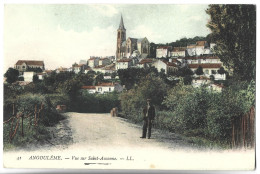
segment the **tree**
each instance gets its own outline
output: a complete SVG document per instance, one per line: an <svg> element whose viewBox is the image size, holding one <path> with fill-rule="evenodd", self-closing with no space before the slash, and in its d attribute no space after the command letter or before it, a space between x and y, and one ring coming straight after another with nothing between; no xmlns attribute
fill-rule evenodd
<svg viewBox="0 0 260 174"><path fill-rule="evenodd" d="M36 83L40 80L39 79L37 75L34 75L33 78L33 82Z"/></svg>
<svg viewBox="0 0 260 174"><path fill-rule="evenodd" d="M179 77L182 76L180 77L191 76L194 74L193 72L189 67L185 66L186 67L179 68L174 74Z"/></svg>
<svg viewBox="0 0 260 174"><path fill-rule="evenodd" d="M226 73L226 72L223 67L219 67L221 68L218 70L219 75L220 73L221 75Z"/></svg>
<svg viewBox="0 0 260 174"><path fill-rule="evenodd" d="M214 50L224 64L224 65L233 70L234 75L239 77L240 80L245 80L250 81L251 79L255 79L256 65L256 5L209 5L209 7L205 12L210 15L211 18L207 25L211 29L212 33L212 39L216 44Z"/></svg>
<svg viewBox="0 0 260 174"><path fill-rule="evenodd" d="M200 65L195 71L196 74L199 75L203 75L203 69Z"/></svg>
<svg viewBox="0 0 260 174"><path fill-rule="evenodd" d="M210 75L210 80L213 81L215 80L215 76L214 75Z"/></svg>
<svg viewBox="0 0 260 174"><path fill-rule="evenodd" d="M18 70L11 68L9 68L4 75L4 77L8 78L5 80L10 84L18 80L19 72Z"/></svg>

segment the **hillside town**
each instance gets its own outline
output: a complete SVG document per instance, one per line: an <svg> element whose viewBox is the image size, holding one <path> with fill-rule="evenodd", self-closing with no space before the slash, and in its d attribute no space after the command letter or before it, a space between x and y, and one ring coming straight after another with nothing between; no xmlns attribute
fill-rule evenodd
<svg viewBox="0 0 260 174"><path fill-rule="evenodd" d="M12 42L16 35L11 32L12 36L7 43L10 47L4 58L10 62L4 65L7 70L4 75L4 111L3 140L5 149L42 144L41 142L66 144L68 140L54 139L61 136L60 131L67 134L71 138L74 147L78 141L75 137L75 127L78 127L80 141L86 143L99 140L104 143L117 142L119 136L124 138L122 145L117 144L118 149L131 144L127 138L131 136L133 145L145 147L151 142L165 141L164 146L168 148L168 143L164 140L172 139L171 143L176 151L174 144L179 142L182 149L185 145L186 139L192 147L203 147L220 149L239 148L255 148L255 142L256 44L256 7L248 5L215 5L195 6L202 12L197 16L205 22L191 22L193 13L189 15L187 22L172 20L177 16L181 17L184 13L176 14L171 18L163 16L165 21L171 20L172 25L168 25L159 18L153 19L146 10L146 6L133 6L133 10L140 9L139 14L134 16L123 16L115 13L113 17L100 16L99 20L93 19L99 26L106 22L106 28L96 28L94 23L81 25L87 20L82 19L83 23L59 27L60 19L50 24L53 32L62 33L57 38L62 39L48 38L53 41L37 39L28 42L24 48L23 38L21 40L20 51L15 52L17 56L11 56L18 44ZM70 15L73 10L77 14L79 7L67 5L73 8L60 13ZM155 9L160 8L165 9L167 6L151 5L152 10L159 15ZM135 133L126 132L126 127L131 123ZM142 14L148 15L146 19L133 20ZM156 36L149 32L149 28L160 34ZM91 19L95 11L85 15ZM83 7L93 11L93 6L86 6ZM43 8L54 10L51 5ZM37 36L43 34L36 29ZM53 127L57 128L57 135L53 131ZM113 9L121 10L117 5ZM21 20L18 14L15 20ZM160 25L156 21L161 21L164 25ZM181 29L183 34L175 32ZM40 47L43 43L49 47ZM171 9L177 9L174 4ZM51 22L54 16L49 16ZM170 132L166 136L163 132ZM55 11L61 6L57 5ZM11 29L14 24L10 22ZM75 15L73 19L79 19ZM162 132L158 134L154 130ZM84 144L85 148L90 144ZM76 36L76 40L71 39ZM100 43L105 39L105 43Z"/></svg>
<svg viewBox="0 0 260 174"><path fill-rule="evenodd" d="M86 89L91 93L101 93L101 94L114 91L122 91L123 87L118 80L118 76L112 77L111 75L121 69L136 68L144 68L144 69L153 67L157 69L158 72L163 72L167 75L168 79L176 79L174 73L178 71L178 69L185 67L189 68L193 73L193 77L192 84L194 87L198 87L202 85L208 85L212 90L222 91L223 85L214 83L214 81L218 81L226 80L226 72L232 73L232 71L228 71L218 57L214 53L214 49L215 43L209 43L203 40L190 44L185 47L157 46L156 51L156 57L150 57L150 42L145 36L142 38L133 38L129 37L126 39L127 36L122 15L117 32L116 55L102 57L92 56L87 59L76 62L70 67L62 67L52 70L46 70L45 67L44 61L38 60L18 60L14 66L19 72L18 84L22 85L26 85L32 82L35 75L39 81L53 72L59 73L66 72L73 72L76 74L92 72L105 74L104 79L115 79L115 82L105 83L107 82L101 83L96 86L82 86L82 89ZM197 74L196 71L201 68L202 72Z"/></svg>

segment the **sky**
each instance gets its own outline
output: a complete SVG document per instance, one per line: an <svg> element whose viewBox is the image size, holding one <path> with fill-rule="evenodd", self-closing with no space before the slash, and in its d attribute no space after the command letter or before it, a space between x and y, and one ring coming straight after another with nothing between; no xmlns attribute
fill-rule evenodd
<svg viewBox="0 0 260 174"><path fill-rule="evenodd" d="M172 42L184 37L206 36L211 31L205 26L210 18L205 11L209 5L182 5L166 4L162 5L158 4L151 5L145 4L141 5L127 4L79 4L75 5L65 4L5 4L4 9L4 73L9 67L13 67L17 60L43 60L45 64L46 69L54 69L60 67L69 67L75 62L82 60L87 60L91 56L110 56L115 55L116 49L116 32L119 26L121 13L122 14L127 37L135 37L133 38L147 37L150 42L159 43L163 43Z"/></svg>

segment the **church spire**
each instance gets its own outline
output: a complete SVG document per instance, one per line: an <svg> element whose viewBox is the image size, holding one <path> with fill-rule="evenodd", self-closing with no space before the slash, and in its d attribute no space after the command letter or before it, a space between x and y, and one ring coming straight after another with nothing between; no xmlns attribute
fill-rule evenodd
<svg viewBox="0 0 260 174"><path fill-rule="evenodd" d="M125 30L125 27L124 26L122 14L121 13L121 18L120 22L119 29L124 30Z"/></svg>

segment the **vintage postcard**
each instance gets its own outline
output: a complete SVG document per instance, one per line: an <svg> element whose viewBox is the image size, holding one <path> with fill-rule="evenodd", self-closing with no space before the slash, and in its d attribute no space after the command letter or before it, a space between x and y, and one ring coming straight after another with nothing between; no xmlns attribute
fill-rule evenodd
<svg viewBox="0 0 260 174"><path fill-rule="evenodd" d="M255 170L255 165L256 69L256 5L250 4L245 5L209 4L116 4L4 4L3 93L3 168L28 169L89 169L174 170Z"/></svg>

